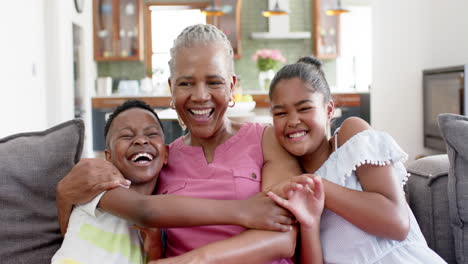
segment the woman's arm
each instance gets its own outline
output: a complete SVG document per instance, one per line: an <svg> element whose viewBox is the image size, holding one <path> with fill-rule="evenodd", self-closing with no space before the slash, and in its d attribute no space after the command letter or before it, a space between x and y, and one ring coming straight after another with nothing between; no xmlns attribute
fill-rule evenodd
<svg viewBox="0 0 468 264"><path fill-rule="evenodd" d="M159 259L163 257L163 247L160 230L156 228L144 228L137 226L133 227L141 231L141 235L143 239L143 248L147 255L147 261L151 261Z"/></svg>
<svg viewBox="0 0 468 264"><path fill-rule="evenodd" d="M150 263L155 264L217 264L221 263L226 264L232 264L247 263L251 264L260 263L267 263L282 258L288 258L294 256L295 242L291 244L292 237L296 237L295 232L285 232L281 233L272 231L248 230L240 234L227 239L206 245L179 256L160 260ZM283 255L278 252L280 246L284 247L288 252Z"/></svg>
<svg viewBox="0 0 468 264"><path fill-rule="evenodd" d="M409 220L408 211L401 184L398 179L393 173L392 165L383 166L371 165L368 164L357 167L356 174L363 189L362 192L346 188L325 180L324 183L326 195L325 206L361 229L371 234L396 240L404 240L408 234L410 225ZM343 122L338 139L338 145L341 145L354 135L362 131L371 128L366 122L358 118L350 118Z"/></svg>
<svg viewBox="0 0 468 264"><path fill-rule="evenodd" d="M111 163L101 159L81 159L63 179L57 184L56 191L56 203L61 233L64 235L67 228L70 215L74 204L78 204L88 202L100 193L106 190L114 188L120 185L127 186L131 183L124 178L116 167Z"/></svg>

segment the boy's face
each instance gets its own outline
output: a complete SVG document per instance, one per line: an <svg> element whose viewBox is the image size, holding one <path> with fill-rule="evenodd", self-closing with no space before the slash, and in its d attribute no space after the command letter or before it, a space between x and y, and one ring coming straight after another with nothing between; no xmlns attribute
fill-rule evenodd
<svg viewBox="0 0 468 264"><path fill-rule="evenodd" d="M108 144L105 151L106 160L110 161L118 168L125 178L129 179L134 184L139 184L148 182L158 175L163 165L167 163L167 147L164 142L164 135L161 127L155 116L147 110L139 108L131 108L119 114L113 121L108 133Z"/></svg>

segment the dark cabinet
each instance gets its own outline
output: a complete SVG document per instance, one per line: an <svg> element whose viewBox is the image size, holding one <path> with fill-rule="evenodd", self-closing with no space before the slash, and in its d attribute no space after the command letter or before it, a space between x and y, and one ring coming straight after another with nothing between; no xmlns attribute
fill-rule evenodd
<svg viewBox="0 0 468 264"><path fill-rule="evenodd" d="M141 20L141 1L135 0L94 0L93 11L94 37L94 59L97 61L114 61L139 60L143 60L143 51L141 38L142 32L140 20Z"/></svg>

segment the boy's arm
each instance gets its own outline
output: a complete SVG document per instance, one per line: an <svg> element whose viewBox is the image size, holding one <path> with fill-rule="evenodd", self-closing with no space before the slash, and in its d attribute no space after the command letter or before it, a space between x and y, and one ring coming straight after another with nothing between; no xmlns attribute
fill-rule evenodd
<svg viewBox="0 0 468 264"><path fill-rule="evenodd" d="M269 198L265 194L260 193L246 200L213 200L187 197L172 195L143 195L133 190L120 187L107 191L101 199L98 206L106 211L119 216L143 227L156 227L160 228L171 227L182 227L208 225L239 225L251 228L255 228L279 231L288 231L292 222L288 211L278 206Z"/></svg>

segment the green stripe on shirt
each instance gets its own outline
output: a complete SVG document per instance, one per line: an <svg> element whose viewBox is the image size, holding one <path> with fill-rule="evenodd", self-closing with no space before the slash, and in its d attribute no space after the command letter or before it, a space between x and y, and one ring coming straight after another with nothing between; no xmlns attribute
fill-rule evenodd
<svg viewBox="0 0 468 264"><path fill-rule="evenodd" d="M95 246L101 249L111 253L119 253L123 256L127 257L131 263L137 264L144 263L144 261L141 250L141 246L132 244L129 236L125 234L115 234L111 232L106 231L86 223L81 225L78 237L89 242Z"/></svg>

